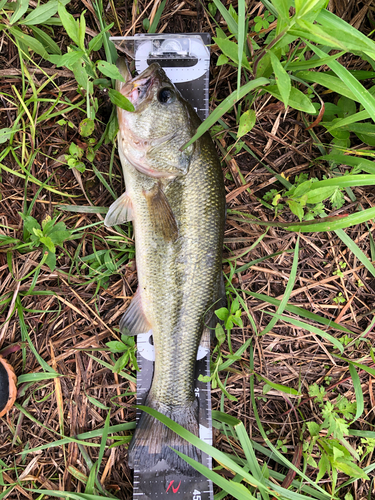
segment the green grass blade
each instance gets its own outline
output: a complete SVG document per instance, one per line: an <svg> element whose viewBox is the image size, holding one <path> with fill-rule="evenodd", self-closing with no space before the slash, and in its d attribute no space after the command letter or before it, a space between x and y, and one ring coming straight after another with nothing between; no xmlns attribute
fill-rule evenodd
<svg viewBox="0 0 375 500"><path fill-rule="evenodd" d="M342 119L338 120L335 120L335 121L332 125L327 128L327 131L330 132L335 129L344 127L351 124L356 123L362 120L365 120L371 117L367 110L364 110L359 112Z"/></svg>
<svg viewBox="0 0 375 500"><path fill-rule="evenodd" d="M285 250L287 251L283 251L277 252L273 254L267 255L265 256L250 262L238 268L236 268L235 273L237 274L242 272L255 265L271 258L273 258L280 255L294 252L294 250ZM243 257L245 254L232 258L227 259L224 261L229 261L237 259ZM257 240L262 239L265 234L265 233ZM253 247L257 246L254 243ZM252 250L249 250L245 253L247 253Z"/></svg>
<svg viewBox="0 0 375 500"><path fill-rule="evenodd" d="M247 481L254 486L267 491L267 488L248 472L247 472L229 457L224 453L211 446L187 430L183 427L156 410L143 406L136 406L138 408L156 418L177 434L202 451L211 456L230 470L240 474Z"/></svg>
<svg viewBox="0 0 375 500"><path fill-rule="evenodd" d="M290 231L299 232L312 232L331 231L339 229L344 229L370 220L375 218L375 207L374 207L349 215L344 215L340 217L330 218L329 217L329 221L320 222L316 221L316 222L310 225L299 224L283 226L286 230ZM258 225L259 221L253 221L252 223L257 223Z"/></svg>
<svg viewBox="0 0 375 500"><path fill-rule="evenodd" d="M375 269L373 265L366 256L363 252L357 245L341 228L335 231L338 236L348 248L368 270L375 278Z"/></svg>
<svg viewBox="0 0 375 500"><path fill-rule="evenodd" d="M62 446L71 442L76 442L77 444L81 444L85 446L100 447L100 444L87 442L86 440L95 438L103 436L103 428L83 433L77 435L76 438L72 437L68 437L33 448L23 451L18 454L24 454L32 453L58 446ZM136 422L128 422L130 423L119 424L109 427L108 434L112 434L125 431L134 430L136 426Z"/></svg>
<svg viewBox="0 0 375 500"><path fill-rule="evenodd" d="M218 474L199 462L180 452L176 450L172 447L173 450L189 464L200 473L206 477L229 494L234 498L238 500L257 500L244 485L239 483L232 480L228 480Z"/></svg>
<svg viewBox="0 0 375 500"><path fill-rule="evenodd" d="M114 368L114 365L112 365L88 353L86 354L103 366L107 367L108 368L113 372ZM130 381L134 383L136 383L136 378L130 375L123 371L120 371L119 374L120 375Z"/></svg>
<svg viewBox="0 0 375 500"><path fill-rule="evenodd" d="M368 54L375 60L375 43L368 37L355 28L326 9L323 9L315 20L324 26L336 31L346 32L350 33L352 36L357 38L359 42L363 44L363 51Z"/></svg>
<svg viewBox="0 0 375 500"><path fill-rule="evenodd" d="M76 213L85 213L104 214L108 212L108 207L89 206L75 205L58 205L55 207L61 210Z"/></svg>
<svg viewBox="0 0 375 500"><path fill-rule="evenodd" d="M298 237L295 248L293 262L292 267L287 285L282 300L281 300L277 310L277 315L281 315L283 312L286 306L293 288L297 272L298 261L299 243L299 237ZM278 320L276 316L272 318L272 319L263 331L258 335L262 336L266 334L274 327Z"/></svg>
<svg viewBox="0 0 375 500"><path fill-rule="evenodd" d="M102 500L108 498L107 496L103 496L91 494L83 493L76 493L61 491L50 490L28 489L24 488L28 491L35 493L39 493L42 495L47 497L50 496L58 498L63 498L75 500Z"/></svg>
<svg viewBox="0 0 375 500"><path fill-rule="evenodd" d="M333 321L306 310L302 308L288 303L285 307L287 311L310 320L320 323L331 328L337 329L337 330L354 335L352 331L341 325ZM246 290L244 290L244 293L260 300L277 306L280 304L280 300L263 294L260 294Z"/></svg>
<svg viewBox="0 0 375 500"><path fill-rule="evenodd" d="M185 149L194 142L200 137L226 113L235 103L246 95L253 90L261 86L267 85L269 82L269 80L265 78L261 77L256 79L249 82L240 88L240 90L232 92L229 96L222 101L202 124L198 128L194 136L184 145L182 149Z"/></svg>
<svg viewBox="0 0 375 500"><path fill-rule="evenodd" d="M157 10L152 23L148 31L148 33L156 33L157 27L166 4L166 0L163 0Z"/></svg>
<svg viewBox="0 0 375 500"><path fill-rule="evenodd" d="M250 440L247 432L243 423L239 420L234 426L235 431L239 440L245 455L249 469L254 475L258 481L262 482L266 487L264 474L262 472L254 451L251 440ZM262 490L260 492L264 500L269 499L269 495L266 491Z"/></svg>
<svg viewBox="0 0 375 500"><path fill-rule="evenodd" d="M322 160L333 161L338 164L348 165L354 167L361 167L363 171L371 174L375 174L375 165L373 161L367 159L360 156L352 156L341 154L336 154L331 153L331 154L326 155L316 158L316 160Z"/></svg>
<svg viewBox="0 0 375 500"><path fill-rule="evenodd" d="M228 26L229 30L234 34L238 34L238 27L237 23L224 6L220 0L213 0L213 1L217 8L220 12Z"/></svg>
<svg viewBox="0 0 375 500"><path fill-rule="evenodd" d="M269 447L272 452L287 468L295 471L297 475L306 481L324 495L324 497L331 500L337 497L333 497L327 493L318 485L301 471L292 463L281 454L274 446L268 437L264 429L260 420L257 408L255 399L254 384L254 379L255 375L250 375L250 392L252 405L254 414L258 427L263 438L265 442ZM250 368L254 373L254 361L253 350L251 346L250 351Z"/></svg>
<svg viewBox="0 0 375 500"><path fill-rule="evenodd" d="M20 323L21 331L24 339L26 339L29 345L30 349L33 353L37 360L39 364L45 372L48 372L52 374L56 377L60 376L56 371L43 360L37 351L31 340L27 330L26 324L24 320L24 316L23 314L24 310L21 303L19 295L16 299L16 307Z"/></svg>
<svg viewBox="0 0 375 500"><path fill-rule="evenodd" d="M357 367L375 377L375 369L361 363L343 357L335 354L332 354L333 356Z"/></svg>
<svg viewBox="0 0 375 500"><path fill-rule="evenodd" d="M245 0L238 0L238 34L237 38L238 44L238 62L237 85L237 98L241 85L241 79L242 59L244 52L245 30L245 25L246 21L245 14L246 7Z"/></svg>
<svg viewBox="0 0 375 500"><path fill-rule="evenodd" d="M331 61L326 64L331 68L347 87L354 95L356 100L360 102L368 112L373 121L375 121L375 99L365 87L342 65L337 61ZM327 55L322 50L306 41L306 44L320 57L324 57Z"/></svg>
<svg viewBox="0 0 375 500"><path fill-rule="evenodd" d="M356 414L353 421L351 423L355 422L363 413L364 409L364 403L363 392L361 386L361 381L359 376L354 366L350 363L349 366L350 375L351 375L356 398L355 399L357 406L356 410Z"/></svg>
<svg viewBox="0 0 375 500"><path fill-rule="evenodd" d="M273 316L277 316L277 318L294 325L294 326L302 328L309 331L314 334L322 337L327 340L331 343L342 353L344 349L343 345L333 336L307 323L285 316L280 316L277 314L266 311L264 312Z"/></svg>

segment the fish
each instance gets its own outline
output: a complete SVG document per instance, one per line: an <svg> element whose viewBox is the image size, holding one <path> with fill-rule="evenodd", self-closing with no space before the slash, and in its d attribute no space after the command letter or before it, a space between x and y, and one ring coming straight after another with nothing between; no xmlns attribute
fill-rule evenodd
<svg viewBox="0 0 375 500"><path fill-rule="evenodd" d="M104 222L107 227L132 221L134 229L138 288L120 322L120 332L126 335L135 335L152 330L155 358L153 379L145 404L170 418L194 434L199 436L198 403L194 393L194 372L197 353L203 331L214 317L213 311L225 296L222 269L222 255L225 214L225 194L222 168L215 148L208 133L183 150L184 145L192 138L201 121L189 103L184 100L158 63L153 63L139 75L133 78L124 59L119 59L117 65L124 81L117 80L116 89L131 101L134 107L132 112L117 107L119 128L118 137L118 150L123 170L126 190L110 207ZM129 467L147 471L162 461L171 470L190 475L193 469L171 449L173 448L198 461L201 459L200 451L146 412L142 412L128 451Z"/></svg>

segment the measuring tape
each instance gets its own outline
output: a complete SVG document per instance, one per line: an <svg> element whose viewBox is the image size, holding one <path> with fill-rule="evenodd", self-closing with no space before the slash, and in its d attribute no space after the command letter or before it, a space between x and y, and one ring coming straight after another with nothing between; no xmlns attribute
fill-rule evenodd
<svg viewBox="0 0 375 500"><path fill-rule="evenodd" d="M210 34L165 34L161 35L145 34L132 37L110 37L117 49L125 52L135 60L136 69L140 74L153 62L158 62L184 98L192 105L199 117L203 120L208 116L209 90L209 71L210 55L207 45L211 42ZM188 476L167 470L161 463L148 471L141 471L134 463L133 499L151 500L172 498L188 500L213 500L213 483L196 471ZM199 403L199 437L208 444L212 445L211 391L210 384L198 380L200 376L210 376L210 331L206 328L198 351L195 372L195 384L194 391ZM152 382L155 357L151 331L137 336L137 360L140 370L137 374L137 405L144 405ZM202 452L201 463L212 470L212 458ZM136 411L136 422L140 419L141 411Z"/></svg>

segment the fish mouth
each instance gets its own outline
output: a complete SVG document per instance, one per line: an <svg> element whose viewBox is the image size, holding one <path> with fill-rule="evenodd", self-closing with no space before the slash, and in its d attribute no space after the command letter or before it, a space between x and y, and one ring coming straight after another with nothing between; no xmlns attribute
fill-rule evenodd
<svg viewBox="0 0 375 500"><path fill-rule="evenodd" d="M151 93L151 89L158 80L158 70L160 69L159 65L153 63L140 74L132 78L126 60L123 58L119 58L117 62L117 66L122 77L124 78L125 82L118 82L117 88L123 95L129 99L136 109L142 103L147 100Z"/></svg>

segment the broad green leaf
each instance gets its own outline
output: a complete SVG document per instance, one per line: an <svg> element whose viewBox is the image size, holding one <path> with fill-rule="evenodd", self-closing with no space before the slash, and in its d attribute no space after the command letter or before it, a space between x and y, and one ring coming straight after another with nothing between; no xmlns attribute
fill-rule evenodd
<svg viewBox="0 0 375 500"><path fill-rule="evenodd" d="M24 44L33 51L45 59L48 59L48 53L44 47L39 41L32 37L22 32L19 28L15 27L8 27L9 31L16 39L16 41Z"/></svg>
<svg viewBox="0 0 375 500"><path fill-rule="evenodd" d="M22 22L23 25L29 25L27 26L38 24L42 24L56 14L58 10L58 0L49 0L46 4L40 5L36 8L31 11Z"/></svg>
<svg viewBox="0 0 375 500"><path fill-rule="evenodd" d="M278 57L271 50L269 53L271 62L275 76L277 86L283 102L286 108L289 103L289 98L291 91L291 81L289 76L280 62Z"/></svg>
<svg viewBox="0 0 375 500"><path fill-rule="evenodd" d="M304 212L302 204L300 202L292 200L288 200L287 202L290 210L294 214L302 221L304 214Z"/></svg>
<svg viewBox="0 0 375 500"><path fill-rule="evenodd" d="M109 89L109 96L112 103L113 104L125 110L130 112L134 111L134 107L132 103L120 92L114 89Z"/></svg>
<svg viewBox="0 0 375 500"><path fill-rule="evenodd" d="M86 71L86 66L81 58L77 62L71 65L71 69L78 84L90 93L92 88L92 83L89 79L89 77Z"/></svg>
<svg viewBox="0 0 375 500"><path fill-rule="evenodd" d="M324 73L318 72L302 71L295 74L295 76L302 80L309 82L317 83L338 94L348 97L353 100L358 101L356 97L340 79L334 76Z"/></svg>
<svg viewBox="0 0 375 500"><path fill-rule="evenodd" d="M246 111L241 115L240 120L239 126L237 134L237 138L241 138L241 137L249 132L254 126L256 122L256 114L254 110L251 109Z"/></svg>
<svg viewBox="0 0 375 500"><path fill-rule="evenodd" d="M287 20L289 17L290 1L288 0L273 0L273 4L276 9L279 16L276 16Z"/></svg>
<svg viewBox="0 0 375 500"><path fill-rule="evenodd" d="M109 63L108 62L103 60L99 60L97 63L98 70L103 74L108 77L122 82L126 81L124 79L120 73L116 65Z"/></svg>
<svg viewBox="0 0 375 500"><path fill-rule="evenodd" d="M58 13L64 27L67 33L71 40L75 42L78 47L80 42L79 33L79 24L74 18L66 9L64 5L59 2L58 9Z"/></svg>
<svg viewBox="0 0 375 500"><path fill-rule="evenodd" d="M352 123L347 126L347 129L355 133L360 140L368 145L375 146L375 125L372 123Z"/></svg>
<svg viewBox="0 0 375 500"><path fill-rule="evenodd" d="M107 347L113 352L115 352L117 353L126 351L130 348L122 342L118 341L111 341L106 343Z"/></svg>
<svg viewBox="0 0 375 500"><path fill-rule="evenodd" d="M47 247L50 252L55 253L55 246L52 241L50 237L48 236L43 236L40 238L40 242Z"/></svg>
<svg viewBox="0 0 375 500"><path fill-rule="evenodd" d="M80 50L76 50L78 51L73 51L66 53L62 56L58 55L50 55L47 59L58 67L65 66L69 69L72 70L73 66L84 56L84 52Z"/></svg>
<svg viewBox="0 0 375 500"><path fill-rule="evenodd" d="M238 45L234 42L231 41L227 38L223 39L219 38L212 38L219 47L224 54L238 65L239 64L238 51ZM242 53L241 65L250 70L250 65L248 61L244 52Z"/></svg>
<svg viewBox="0 0 375 500"><path fill-rule="evenodd" d="M199 126L195 135L184 145L182 149L185 149L196 140L200 137L230 109L235 103L253 90L261 86L269 84L269 80L265 78L259 78L249 82L240 88L239 92L235 91L230 94L227 98L222 101L203 123Z"/></svg>
<svg viewBox="0 0 375 500"><path fill-rule="evenodd" d="M299 19L303 18L305 20L311 22L315 21L316 18L322 9L323 9L328 5L328 0L295 0L296 18Z"/></svg>
<svg viewBox="0 0 375 500"><path fill-rule="evenodd" d="M223 65L228 63L229 59L223 54L220 54L217 61L216 65L219 66Z"/></svg>
<svg viewBox="0 0 375 500"><path fill-rule="evenodd" d="M103 44L103 37L102 33L100 33L91 39L88 45L89 51L99 51L101 48Z"/></svg>
<svg viewBox="0 0 375 500"><path fill-rule="evenodd" d="M311 102L309 98L299 90L291 86L289 100L289 106L300 111L313 114L315 113L315 109ZM273 85L266 88L266 91L281 101L282 101L282 97L277 86Z"/></svg>
<svg viewBox="0 0 375 500"><path fill-rule="evenodd" d="M93 133L95 126L94 120L90 118L85 118L80 122L79 127L79 132L82 137L88 137Z"/></svg>
<svg viewBox="0 0 375 500"><path fill-rule="evenodd" d="M80 50L85 50L85 45L84 41L85 41L86 28L85 13L86 12L85 10L81 13L78 31L79 35L79 47L82 49Z"/></svg>
<svg viewBox="0 0 375 500"><path fill-rule="evenodd" d="M335 36L335 34L327 33L325 30L321 29L319 25L307 22L302 20L297 20L298 25L294 28L290 30L290 33L301 38L305 38L315 43L334 48L344 50L345 52L349 51L346 45Z"/></svg>
<svg viewBox="0 0 375 500"><path fill-rule="evenodd" d="M0 129L0 144L4 143L9 140L12 133L12 129L10 128L4 128Z"/></svg>
<svg viewBox="0 0 375 500"><path fill-rule="evenodd" d="M312 204L316 204L321 202L328 198L334 193L337 188L336 187L326 186L327 187L322 187L318 189L312 190L307 194L307 197L306 202Z"/></svg>
<svg viewBox="0 0 375 500"><path fill-rule="evenodd" d="M42 30L36 26L31 26L31 29L34 35L41 43L46 49L48 53L53 54L61 55L61 51L59 47L55 41L46 33Z"/></svg>
<svg viewBox="0 0 375 500"><path fill-rule="evenodd" d="M11 25L15 23L24 15L28 8L29 2L29 0L17 0L14 12L9 22L10 22Z"/></svg>

